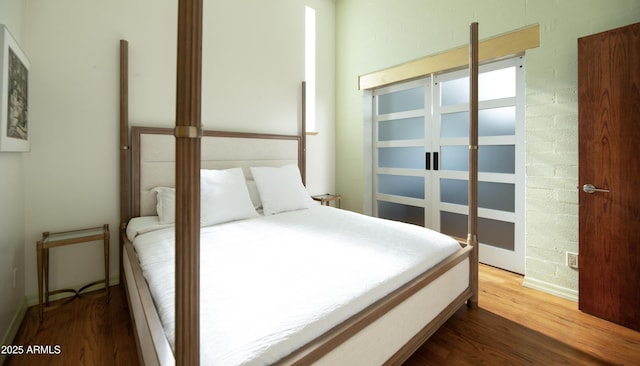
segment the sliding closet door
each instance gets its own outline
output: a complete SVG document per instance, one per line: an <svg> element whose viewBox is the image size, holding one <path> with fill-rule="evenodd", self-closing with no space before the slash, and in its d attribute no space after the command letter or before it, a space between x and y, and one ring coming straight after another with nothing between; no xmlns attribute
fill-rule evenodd
<svg viewBox="0 0 640 366"><path fill-rule="evenodd" d="M375 216L421 225L456 237L467 238L468 190L469 96L468 69L373 90L372 114L373 212ZM524 58L516 58L481 66L479 76L479 133L478 236L480 243L480 262L519 273L524 273L524 84Z"/></svg>
<svg viewBox="0 0 640 366"><path fill-rule="evenodd" d="M379 89L374 92L373 105L373 164L374 216L412 223L421 226L430 225L430 219L425 213L425 205L431 185L430 180L426 178L426 158L430 150L429 131L430 125L425 112L430 110L430 96L429 79L416 81Z"/></svg>
<svg viewBox="0 0 640 366"><path fill-rule="evenodd" d="M481 244L479 253L481 262L519 273L524 273L524 99L524 71L523 60L519 58L486 65L480 68L479 82L478 217L478 237ZM440 75L434 78L434 133L437 137L437 149L439 153L439 169L434 175L434 190L440 199L434 201L432 214L435 228L449 235L465 238L467 233L468 189L469 93L468 70Z"/></svg>

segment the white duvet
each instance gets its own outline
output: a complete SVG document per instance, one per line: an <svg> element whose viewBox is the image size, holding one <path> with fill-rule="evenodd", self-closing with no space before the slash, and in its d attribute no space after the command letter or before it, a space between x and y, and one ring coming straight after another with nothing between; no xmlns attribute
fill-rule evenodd
<svg viewBox="0 0 640 366"><path fill-rule="evenodd" d="M436 232L412 225L374 218L325 206L201 228L201 300L201 364L206 365L263 365L273 363L302 346L436 264L461 248L455 240ZM171 346L174 347L174 231L170 226L154 230L142 219L134 244ZM135 225L131 225L129 236L135 236Z"/></svg>

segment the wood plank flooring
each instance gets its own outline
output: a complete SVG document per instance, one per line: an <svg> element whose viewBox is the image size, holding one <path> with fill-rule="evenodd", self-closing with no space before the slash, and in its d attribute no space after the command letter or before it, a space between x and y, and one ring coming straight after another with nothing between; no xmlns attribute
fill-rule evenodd
<svg viewBox="0 0 640 366"><path fill-rule="evenodd" d="M64 304L44 312L44 322L39 322L38 307L34 306L28 309L20 329L13 344L23 346L25 350L30 346L49 346L50 354L24 354L20 356L10 356L5 361L5 366L29 365L66 366L87 365L119 365L134 366L138 365L138 356L125 293L123 287L115 286L110 289L110 303L106 303L104 290L89 292L69 302L61 300L51 305ZM59 346L59 352L55 353L55 346Z"/></svg>
<svg viewBox="0 0 640 366"><path fill-rule="evenodd" d="M406 362L404 366L453 365L640 365L640 333L580 312L576 303L522 287L522 276L482 265L480 271L480 308L476 310L462 308ZM60 307L46 312L44 322L38 322L37 307L30 308L13 345L60 345L61 353L57 355L28 355L8 357L5 366L33 365L138 365L138 360L124 290L117 286L112 288L110 304L105 304L103 291L93 292Z"/></svg>
<svg viewBox="0 0 640 366"><path fill-rule="evenodd" d="M451 365L611 365L640 365L640 333L580 312L577 303L523 287L522 276L487 266L480 265L480 280L479 309L473 310L462 308L446 323L406 362L404 366Z"/></svg>

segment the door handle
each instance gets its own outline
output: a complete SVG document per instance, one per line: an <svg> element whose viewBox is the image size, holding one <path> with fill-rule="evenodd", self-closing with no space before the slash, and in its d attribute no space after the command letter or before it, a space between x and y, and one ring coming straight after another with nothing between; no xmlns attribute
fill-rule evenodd
<svg viewBox="0 0 640 366"><path fill-rule="evenodd" d="M439 153L437 152L433 152L434 156L433 169L435 170L439 170Z"/></svg>
<svg viewBox="0 0 640 366"><path fill-rule="evenodd" d="M607 189L604 189L596 188L594 185L590 184L587 184L583 185L583 191L587 193L591 194L595 192L604 192L606 193L611 192Z"/></svg>

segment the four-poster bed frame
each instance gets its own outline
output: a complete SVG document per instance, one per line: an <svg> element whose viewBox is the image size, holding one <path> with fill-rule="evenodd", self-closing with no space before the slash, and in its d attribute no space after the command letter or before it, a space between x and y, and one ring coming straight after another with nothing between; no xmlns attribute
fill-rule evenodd
<svg viewBox="0 0 640 366"><path fill-rule="evenodd" d="M130 128L128 118L128 42L121 41L120 105L121 187L121 277L125 284L140 357L143 364L152 365L198 365L200 356L199 321L199 281L200 189L199 172L201 168L201 143L207 136L221 138L298 140L297 160L304 180L305 141L304 124L300 135L290 136L201 131L200 109L202 1L179 1L176 129L136 129L134 141L130 142ZM462 306L478 307L478 261L476 228L477 212L477 175L477 124L477 24L471 25L470 61L471 79L470 176L469 192L470 203L468 243L460 239L461 249L452 256L313 341L284 358L279 365L320 363L344 352L354 358L362 348L356 344L367 337L366 332L374 326L391 329L401 320L413 319L405 305L420 298L435 281L460 266L468 266L468 281L464 290L434 317L421 323L418 331L408 335L408 342L394 349L385 364L401 364L452 315ZM135 250L125 234L126 224L132 216L140 215L139 199L131 196L139 195L139 137L146 133L152 135L173 135L175 140L176 232L176 321L175 354L169 346L140 266L137 262ZM304 83L302 89L304 103Z"/></svg>

